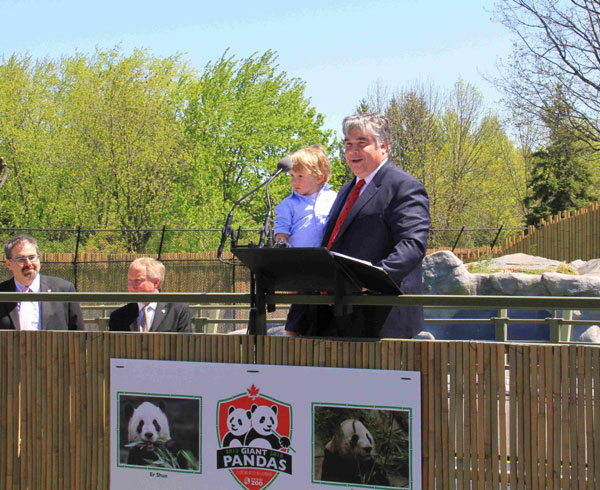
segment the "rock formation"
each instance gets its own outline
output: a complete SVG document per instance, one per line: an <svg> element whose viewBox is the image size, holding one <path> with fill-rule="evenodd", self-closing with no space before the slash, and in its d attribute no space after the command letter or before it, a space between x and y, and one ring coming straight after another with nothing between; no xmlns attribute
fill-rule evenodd
<svg viewBox="0 0 600 490"><path fill-rule="evenodd" d="M467 266L450 251L440 251L427 256L423 262L424 294L445 295L492 295L515 296L600 296L600 259L591 260L586 262L579 260L567 264L558 261L522 254L514 254L488 260ZM428 325L426 330L437 338L459 338L492 340L494 329L491 324L471 325ZM488 318L497 314L492 310L470 310L426 309L426 318ZM523 325L509 325L509 339L530 340L548 340L547 327L528 325L524 321ZM594 325L572 326L572 341L600 342L600 328ZM509 310L509 318L545 318L551 316L550 312L530 310ZM588 319L592 322L600 323L600 311L575 311L572 319ZM471 273L468 268L483 268L491 272ZM559 273L555 271L569 269L573 270L576 274ZM526 270L534 273L520 272Z"/></svg>

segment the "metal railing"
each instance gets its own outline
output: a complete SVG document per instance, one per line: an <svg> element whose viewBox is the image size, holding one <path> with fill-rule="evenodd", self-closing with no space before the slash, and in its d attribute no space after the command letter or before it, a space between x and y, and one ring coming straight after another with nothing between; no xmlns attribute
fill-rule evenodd
<svg viewBox="0 0 600 490"><path fill-rule="evenodd" d="M445 324L481 324L487 322L495 326L495 341L507 341L508 326L515 323L537 325L548 324L550 342L569 342L572 325L590 325L596 323L592 320L573 320L568 312L575 310L600 310L600 297L546 297L482 296L456 296L406 295L400 296L350 295L342 298L343 305L376 305L399 306L420 305L428 308L469 309L495 309L499 315L488 318L466 319L451 318L428 319L426 323ZM88 293L84 292L72 293L1 293L0 295L0 302L14 302L22 300L48 302L65 301L82 303L84 309L104 309L104 318L107 314L108 305L157 300L157 295L146 293ZM206 308L216 310L228 308L240 310L249 310L251 299L250 293L160 293L160 302L183 302L193 305L195 310ZM266 299L268 304L284 306L295 304L334 305L334 295L288 294L267 294ZM508 308L520 310L548 310L553 312L553 316L545 319L512 319L508 317ZM206 325L245 323L245 319L221 319L213 317L200 317L196 323ZM282 318L270 318L269 323L282 322ZM88 305L84 303L101 303L97 306Z"/></svg>

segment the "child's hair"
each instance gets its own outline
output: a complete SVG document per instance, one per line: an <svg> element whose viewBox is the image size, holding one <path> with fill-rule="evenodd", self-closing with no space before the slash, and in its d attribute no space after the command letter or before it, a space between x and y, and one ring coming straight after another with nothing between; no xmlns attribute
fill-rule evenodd
<svg viewBox="0 0 600 490"><path fill-rule="evenodd" d="M325 150L323 146L317 144L298 150L288 156L292 160L293 166L293 170L297 171L304 170L313 175L319 178L324 176L324 183L328 182L331 174L331 170Z"/></svg>

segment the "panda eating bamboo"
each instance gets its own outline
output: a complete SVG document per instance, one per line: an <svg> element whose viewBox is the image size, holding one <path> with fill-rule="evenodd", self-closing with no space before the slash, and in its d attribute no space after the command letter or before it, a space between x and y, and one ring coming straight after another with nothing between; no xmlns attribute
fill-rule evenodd
<svg viewBox="0 0 600 490"><path fill-rule="evenodd" d="M350 483L366 483L388 485L390 484L381 467L375 463L374 457L375 451L375 443L372 435L363 423L356 419L346 419L339 426L332 438L325 446L321 480L326 481Z"/></svg>
<svg viewBox="0 0 600 490"><path fill-rule="evenodd" d="M128 421L128 447L130 447L127 464L142 466L158 466L157 448L164 448L173 455L177 455L177 462L180 468L188 469L187 460L179 454L179 447L171 438L169 424L165 411L165 404L162 400L158 405L145 401L135 408L128 403L125 407L125 416Z"/></svg>

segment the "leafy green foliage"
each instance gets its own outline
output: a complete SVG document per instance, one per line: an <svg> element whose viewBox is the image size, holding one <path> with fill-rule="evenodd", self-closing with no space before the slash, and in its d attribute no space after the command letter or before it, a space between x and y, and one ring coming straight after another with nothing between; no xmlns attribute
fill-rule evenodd
<svg viewBox="0 0 600 490"><path fill-rule="evenodd" d="M186 88L187 106L183 114L186 141L191 157L185 185L186 205L181 206L185 213L182 217L187 226L216 227L222 225L224 213L237 199L262 182L275 170L277 162L286 154L309 145L319 143L327 146L330 135L320 129L324 120L309 104L303 94L305 85L297 79L289 79L284 72L278 72L275 53L270 51L241 60L225 55L215 63L209 63L200 78L189 83ZM265 212L264 198L246 201L236 216L237 225L254 226L261 222ZM281 178L273 182L271 189L272 199L277 202L290 192L289 185Z"/></svg>
<svg viewBox="0 0 600 490"><path fill-rule="evenodd" d="M56 61L34 61L23 55L0 60L0 152L12 171L2 190L4 199L0 202L0 227L102 228L141 229L125 241L86 234L82 250L105 251L144 250L151 236L145 229L155 227L220 227L233 202L275 170L277 161L291 151L316 143L324 144L333 156L337 144L329 132L322 130L323 119L304 96L304 83L279 71L273 51L240 60L226 54L199 73L189 68L178 56L158 58L141 49L125 56L119 47L111 50L98 50L92 55L79 54ZM237 215L235 226L258 227L264 215L264 193L243 205ZM290 192L289 183L279 177L270 188L275 203ZM176 248L181 251L198 251L198 244L183 240ZM173 234L166 240L181 240ZM59 232L52 239L64 239Z"/></svg>
<svg viewBox="0 0 600 490"><path fill-rule="evenodd" d="M62 60L63 80L60 94L63 108L68 152L65 156L72 173L76 176L69 189L72 213L79 223L93 227L146 228L169 219L169 210L175 198L176 186L181 179L186 166L181 131L176 116L181 109L182 102L177 96L178 82L185 72L177 58L153 59L144 51L136 51L128 58L116 51L98 52L92 59L81 56ZM133 238L132 248L137 249L147 241L147 234L142 232Z"/></svg>
<svg viewBox="0 0 600 490"><path fill-rule="evenodd" d="M61 213L56 203L68 183L60 156L56 151L56 145L61 145L58 111L54 94L58 79L56 66L48 61L33 62L30 57L13 56L0 64L0 153L5 159L11 171L10 177L2 188L3 198L0 202L0 226L12 226L31 222L36 224L45 223L49 226L56 225L56 215Z"/></svg>
<svg viewBox="0 0 600 490"><path fill-rule="evenodd" d="M199 470L199 463L191 451L180 449L174 454L165 444L167 441L163 438L159 438L155 443L150 444L146 441L140 440L134 441L125 445L125 447L130 449L136 447L144 447L155 456L151 459L146 459L146 463L154 467L168 468L173 469L182 469L178 459L180 456L187 462L187 469L192 470Z"/></svg>
<svg viewBox="0 0 600 490"><path fill-rule="evenodd" d="M523 159L505 132L497 116L484 109L482 96L470 85L459 80L448 94L443 95L433 86L415 85L387 97L380 87L372 101L361 101L358 110L380 110L389 119L391 134L391 159L399 166L423 182L429 195L432 228L471 228L507 226L517 226L522 223L524 208L522 201L526 172ZM461 246L489 245L490 236L486 235L480 237L470 236L461 241ZM430 247L437 247L437 234L430 237ZM449 240L442 237L439 244L447 245Z"/></svg>

